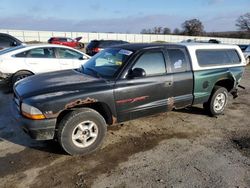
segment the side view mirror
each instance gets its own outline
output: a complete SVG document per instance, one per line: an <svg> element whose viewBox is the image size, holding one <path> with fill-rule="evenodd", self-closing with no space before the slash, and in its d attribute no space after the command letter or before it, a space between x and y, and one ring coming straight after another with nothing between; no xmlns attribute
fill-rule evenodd
<svg viewBox="0 0 250 188"><path fill-rule="evenodd" d="M13 47L17 46L18 45L16 41L12 41L14 42L10 42L10 46Z"/></svg>
<svg viewBox="0 0 250 188"><path fill-rule="evenodd" d="M80 58L79 56L79 60L87 60L89 58L85 56L81 56Z"/></svg>
<svg viewBox="0 0 250 188"><path fill-rule="evenodd" d="M144 69L140 68L136 68L132 70L131 70L128 75L129 78L144 77L146 76L146 73Z"/></svg>

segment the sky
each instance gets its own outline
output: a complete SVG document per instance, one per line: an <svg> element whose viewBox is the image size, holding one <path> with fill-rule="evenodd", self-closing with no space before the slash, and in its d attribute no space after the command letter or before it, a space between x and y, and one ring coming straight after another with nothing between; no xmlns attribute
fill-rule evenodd
<svg viewBox="0 0 250 188"><path fill-rule="evenodd" d="M42 30L55 31L68 31L91 32L107 32L130 33L139 33L143 29L149 29L156 26L167 27L173 30L177 28L181 29L181 24L186 20L197 18L203 23L205 31L209 32L226 31L236 31L235 21L240 16L250 11L250 0L1 0L0 7L0 29Z"/></svg>

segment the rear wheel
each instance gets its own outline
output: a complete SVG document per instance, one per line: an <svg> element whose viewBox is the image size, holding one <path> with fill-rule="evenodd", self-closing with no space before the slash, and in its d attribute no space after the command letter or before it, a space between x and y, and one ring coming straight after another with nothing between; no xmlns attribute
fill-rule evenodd
<svg viewBox="0 0 250 188"><path fill-rule="evenodd" d="M208 110L208 112L212 115L217 115L222 114L227 104L228 100L228 92L224 87L216 86L215 87L211 96L208 102L207 102L203 104L204 108Z"/></svg>
<svg viewBox="0 0 250 188"><path fill-rule="evenodd" d="M84 108L79 111L75 111L71 112L65 116L59 125L57 136L59 142L62 147L68 154L73 155L84 155L90 153L94 151L100 147L102 142L103 141L107 131L106 123L104 119L99 113L92 109Z"/></svg>

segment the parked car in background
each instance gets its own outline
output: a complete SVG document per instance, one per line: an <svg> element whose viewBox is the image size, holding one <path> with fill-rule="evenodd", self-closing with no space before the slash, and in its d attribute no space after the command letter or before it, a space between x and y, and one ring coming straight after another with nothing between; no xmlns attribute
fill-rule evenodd
<svg viewBox="0 0 250 188"><path fill-rule="evenodd" d="M5 80L12 85L17 81L26 77L39 73L49 72L54 71L68 69L73 69L78 68L90 58L90 57L82 52L72 48L65 46L48 44L46 45L19 46L12 48L10 48L0 51L0 78Z"/></svg>
<svg viewBox="0 0 250 188"><path fill-rule="evenodd" d="M212 43L219 44L222 42L216 39L210 39L209 38L208 43Z"/></svg>
<svg viewBox="0 0 250 188"><path fill-rule="evenodd" d="M79 42L82 38L83 37L78 37L74 39L73 39L66 37L51 37L48 41L48 43L53 44L63 45L68 46L70 47L79 49L84 48L84 43L80 42Z"/></svg>
<svg viewBox="0 0 250 188"><path fill-rule="evenodd" d="M104 49L115 45L125 44L129 43L128 42L120 40L92 40L88 45L86 48L86 53L91 56L92 56Z"/></svg>
<svg viewBox="0 0 250 188"><path fill-rule="evenodd" d="M242 45L238 45L242 51L243 53L245 51L248 46L249 45L244 44Z"/></svg>
<svg viewBox="0 0 250 188"><path fill-rule="evenodd" d="M181 42L186 43L186 42L191 43L189 42L194 43L210 43L219 44L222 42L216 39L202 40L198 40L195 38L193 39L189 39L181 41Z"/></svg>
<svg viewBox="0 0 250 188"><path fill-rule="evenodd" d="M3 48L8 48L18 46L23 44L25 43L23 43L18 39L8 34L4 33L0 33L0 50L5 49Z"/></svg>
<svg viewBox="0 0 250 188"><path fill-rule="evenodd" d="M250 45L239 45L239 46L241 49L243 53L246 60L246 63L249 64L250 62Z"/></svg>

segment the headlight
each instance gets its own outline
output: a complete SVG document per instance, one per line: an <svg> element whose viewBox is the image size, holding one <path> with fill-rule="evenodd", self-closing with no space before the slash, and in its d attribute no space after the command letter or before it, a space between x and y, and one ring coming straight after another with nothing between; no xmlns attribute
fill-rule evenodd
<svg viewBox="0 0 250 188"><path fill-rule="evenodd" d="M22 115L30 119L38 120L45 119L45 117L40 110L34 107L24 103L21 104L21 109Z"/></svg>

